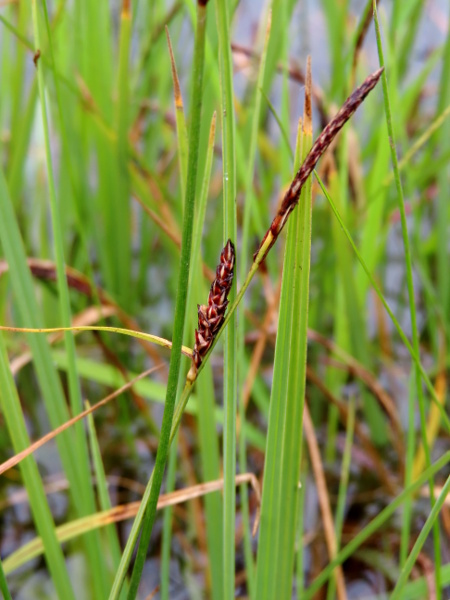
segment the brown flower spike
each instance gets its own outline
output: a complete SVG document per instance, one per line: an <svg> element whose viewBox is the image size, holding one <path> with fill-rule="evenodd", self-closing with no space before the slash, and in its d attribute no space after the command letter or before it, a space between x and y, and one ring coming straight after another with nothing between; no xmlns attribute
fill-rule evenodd
<svg viewBox="0 0 450 600"><path fill-rule="evenodd" d="M316 140L306 158L294 178L282 201L280 208L261 242L258 250L254 255L254 262L261 264L276 241L286 223L289 216L298 202L303 185L311 174L320 158L328 148L336 136L378 82L385 68L380 68L366 79L349 97L336 115L328 124ZM234 271L235 251L233 243L229 239L221 254L220 263L216 271L216 278L211 286L207 305L198 305L198 328L195 332L195 344L193 352L193 363L187 377L190 382L195 381L198 369L211 346L224 320L225 313L228 303L227 297L232 285ZM264 253L260 252L264 246Z"/></svg>
<svg viewBox="0 0 450 600"><path fill-rule="evenodd" d="M254 260L270 235L270 242L263 255L259 260L262 261L276 241L290 214L297 204L304 184L314 169L319 159L324 153L339 132L378 82L385 67L382 67L366 79L349 97L335 116L324 129L314 143L309 153L295 176L283 199L281 206L272 222L261 243L258 250L254 255Z"/></svg>
<svg viewBox="0 0 450 600"><path fill-rule="evenodd" d="M194 380L204 357L210 348L223 321L228 303L228 295L232 285L234 273L235 257L235 247L229 238L221 253L220 262L216 270L216 277L211 285L207 305L198 305L198 328L195 332L195 343L193 351L193 365L188 375L189 379Z"/></svg>

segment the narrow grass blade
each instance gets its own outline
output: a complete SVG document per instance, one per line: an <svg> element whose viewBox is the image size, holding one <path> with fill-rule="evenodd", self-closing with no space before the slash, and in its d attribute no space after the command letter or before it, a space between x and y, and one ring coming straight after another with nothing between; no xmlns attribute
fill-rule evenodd
<svg viewBox="0 0 450 600"><path fill-rule="evenodd" d="M430 589L427 576L422 576L405 585L400 595L403 600L422 600L423 598L427 598ZM450 585L450 565L446 564L441 567L442 584L446 586Z"/></svg>
<svg viewBox="0 0 450 600"><path fill-rule="evenodd" d="M332 515L329 495L327 487L321 458L318 444L309 411L308 406L304 406L304 428L311 465L311 469L315 479L324 533L328 554L331 560L336 556L337 548L335 525L334 526ZM335 582L336 596L338 600L346 600L346 595L345 582L342 569L339 567L335 569L333 581Z"/></svg>
<svg viewBox="0 0 450 600"><path fill-rule="evenodd" d="M252 191L253 187L255 166L257 155L257 142L261 113L262 86L265 74L267 51L270 38L272 15L271 9L268 15L263 49L259 65L257 81L255 86L253 106L250 107L252 116L251 123L251 133L248 152L248 156L247 175L245 183L244 210L242 230L242 257L240 260L240 279L243 280L248 269L248 263L247 256L250 256L249 240L250 220L252 214L256 209L256 200Z"/></svg>
<svg viewBox="0 0 450 600"><path fill-rule="evenodd" d="M347 245L342 243L342 234L338 223L333 219L332 229L337 263L337 279L336 284L341 289L344 313L336 315L337 341L338 345L349 350L355 356L367 367L370 363L370 351L368 345L364 315L361 306L361 299L357 292L354 277L354 264L352 258L351 250ZM387 444L388 439L384 424L384 417L381 409L373 397L362 390L361 394L363 401L364 411L372 439L379 445ZM342 214L342 200L339 195L340 186L335 168L333 165L330 169L329 185L331 190L338 194L339 204L337 202L334 195L332 195Z"/></svg>
<svg viewBox="0 0 450 600"><path fill-rule="evenodd" d="M260 123L262 94L261 89L264 80L268 45L270 36L272 13L269 8L263 43L263 48L259 65L257 80L253 94L254 98L250 110L251 115L250 140L248 147L248 159L244 198L244 211L242 227L242 236L240 264L241 281L243 280L248 269L248 259L251 255L249 240L250 232L251 218L255 219L258 209L254 187L255 166L257 157L257 142ZM246 350L244 341L245 327L245 319L238 319L239 346L241 354L239 374L239 387L241 391L238 406L240 426L238 430L238 438L239 466L240 472L247 472L247 447L248 441L245 434L246 410L244 395L245 375L248 371L246 363ZM250 599L255 599L254 579L255 565L253 553L248 505L248 490L244 484L240 489L241 501L241 508L244 536L243 540L246 571L246 582ZM258 230L257 226L253 229Z"/></svg>
<svg viewBox="0 0 450 600"><path fill-rule="evenodd" d="M123 505L116 506L106 511L102 511L61 525L56 528L57 539L61 543L76 539L82 534L107 527L114 523L130 519L139 512L140 502L136 501ZM171 494L163 494L158 502L158 510L184 503L189 500L223 490L223 478L212 481L176 491ZM4 573L9 575L34 558L41 556L43 552L43 546L41 537L35 537L23 545L6 559L3 564ZM245 474L237 475L235 484L240 485L244 482L251 486L255 494L257 503L260 499L258 479L252 474Z"/></svg>
<svg viewBox="0 0 450 600"><path fill-rule="evenodd" d="M14 215L3 173L0 170L0 237L8 264L12 275L11 280L19 316L22 322L38 328L40 324L40 311L35 300L32 279L28 269L24 250L16 219ZM55 429L62 423L68 420L69 416L63 391L46 340L41 336L30 334L28 340L33 356L34 362L46 409L51 425ZM57 443L64 469L70 483L70 491L78 515L88 514L94 510L94 503L90 476L87 470L87 462L79 464L74 448L79 449L74 433L68 431L58 436ZM92 562L95 562L94 554L98 554L95 539L84 539ZM103 574L101 568L95 579Z"/></svg>
<svg viewBox="0 0 450 600"><path fill-rule="evenodd" d="M151 485L148 500L144 504L146 512L128 596L129 599L135 598L143 568L155 516L156 508L169 448L169 441L177 392L181 360L181 350L184 331L192 242L192 235L195 203L202 94L206 13L206 6L198 2L197 9L197 27L194 54L193 79L194 84L189 143L189 154L188 173L179 274L175 311L173 341L163 419L155 466L151 479ZM124 554L109 598L115 598L121 586L128 564L127 554ZM134 546L135 541L130 534L129 542Z"/></svg>
<svg viewBox="0 0 450 600"><path fill-rule="evenodd" d="M403 240L405 265L411 323L412 343L415 354L420 358L419 334L417 326L416 306L414 290L412 263L403 190L399 169L393 123L387 81L385 69L382 75L382 82L386 120L397 194L398 206L400 214ZM426 418L425 401L422 386L420 370L415 363L414 367L418 408L419 406L421 439L425 457L425 465L430 467L431 457L426 428ZM436 522L433 529L435 573L435 581L438 597L441 598L440 569L441 559L439 535L439 528ZM374 16L377 44L380 66L384 68L384 60L382 43L376 3L374 0ZM432 479L429 480L431 510L434 505L434 483ZM408 411L415 412L415 402L411 401ZM407 469L407 474L411 473L411 469ZM411 482L405 481L406 486Z"/></svg>
<svg viewBox="0 0 450 600"><path fill-rule="evenodd" d="M404 565L398 581L389 600L398 600L401 594L403 588L414 566L418 556L431 530L438 522L440 512L450 492L450 477L448 477L419 535L407 560ZM434 564L435 570L435 577L442 586L440 568L440 564ZM442 596L442 588L436 590L438 596Z"/></svg>
<svg viewBox="0 0 450 600"><path fill-rule="evenodd" d="M4 600L12 600L12 597L10 593L5 575L2 562L0 559L0 592L2 593Z"/></svg>
<svg viewBox="0 0 450 600"><path fill-rule="evenodd" d="M447 316L450 314L450 286L448 274L448 163L446 168L441 168L438 172L438 179L439 193L437 223L439 243L438 244L437 265L438 273L437 277L439 297L441 303L442 309ZM437 110L437 115L442 115L450 109L450 81L448 75L450 71L450 29L448 29L445 43ZM450 121L447 120L442 126L436 136L437 146L442 148L449 148L450 130Z"/></svg>
<svg viewBox="0 0 450 600"><path fill-rule="evenodd" d="M172 539L172 526L173 506L168 506L164 513L162 536L161 559L160 582L161 580L160 588L161 600L169 600L170 582L170 563ZM175 436L174 441L170 448L167 464L166 489L166 493L171 493L174 489L177 473L177 442L178 436Z"/></svg>
<svg viewBox="0 0 450 600"><path fill-rule="evenodd" d="M225 416L223 446L224 474L224 516L223 521L224 553L223 576L224 589L223 596L224 600L229 600L235 596L235 516L236 491L234 483L236 471L236 428L237 402L237 361L238 357L236 323L236 315L233 315L229 327L225 330L224 347L224 400ZM224 217L223 236L224 242L230 238L236 244L236 161L234 104L232 58L230 44L230 13L228 0L215 0L219 49L219 67L221 86L222 156L223 168L223 199ZM236 299L236 286L233 286L229 296L230 305Z"/></svg>
<svg viewBox="0 0 450 600"><path fill-rule="evenodd" d="M195 390L201 404L201 410L197 411L198 428L203 480L208 481L220 477L221 469L219 434L215 425L214 413L216 408L212 365L208 362L201 377L197 379ZM195 295L202 303L209 293L201 269L201 252L200 248L203 234L208 195L210 187L210 178L213 159L216 122L216 113L214 113L211 123L202 185L195 222L192 255L193 264L198 266L192 273L192 282L189 289L191 314L197 316ZM221 600L223 596L223 502L221 494L209 494L204 498L208 555L208 572L211 589L211 597L215 600ZM192 332L197 325L196 321L192 328Z"/></svg>
<svg viewBox="0 0 450 600"><path fill-rule="evenodd" d="M285 254L277 338L267 440L261 515L261 526L256 569L256 598L290 597L292 591L294 548L296 528L295 521L298 497L298 483L302 442L302 421L305 385L311 232L311 213L312 205L311 180L308 180L302 193L299 207L289 222ZM303 145L302 156L305 157L312 144L311 101L311 81L309 76L305 99L305 122L303 128Z"/></svg>
<svg viewBox="0 0 450 600"><path fill-rule="evenodd" d="M342 535L342 530L344 522L348 487L351 464L353 439L355 420L355 399L352 395L350 399L346 433L345 446L342 461L342 465L335 520L337 551L340 549L340 542ZM336 578L332 578L327 593L327 600L333 600L336 587Z"/></svg>
<svg viewBox="0 0 450 600"><path fill-rule="evenodd" d="M101 511L106 511L112 508L108 490L108 486L100 449L94 422L93 414L91 412L87 417L89 440L95 475L96 487L98 491L99 505ZM106 527L105 534L107 538L107 548L109 555L104 557L104 565L110 566L111 574L115 573L120 562L121 552L120 544L117 531L113 524ZM126 596L126 586L123 587L120 600L124 600ZM90 404L85 401L85 409L90 408Z"/></svg>
<svg viewBox="0 0 450 600"><path fill-rule="evenodd" d="M168 28L166 26L166 36L170 55L174 93L175 114L177 133L180 179L180 185L183 203L186 195L187 167L188 165L188 136L181 89L174 57L171 41Z"/></svg>
<svg viewBox="0 0 450 600"><path fill-rule="evenodd" d="M450 432L450 421L437 396L431 381L421 363L420 358L415 352L400 324L390 308L381 290L367 266L348 230L334 202L328 193L323 183L315 171L315 175L324 194L330 204L331 208L360 263L373 288L383 305L405 346L414 362L417 366L428 390L433 400L440 412L442 423L448 432Z"/></svg>
<svg viewBox="0 0 450 600"><path fill-rule="evenodd" d="M114 123L117 134L117 143L114 148L115 154L113 159L116 164L115 168L117 173L117 190L114 190L113 205L108 211L113 217L109 224L110 228L108 246L111 253L110 260L113 260L114 278L116 285L116 292L124 306L133 306L131 295L132 286L130 286L132 269L131 264L131 244L130 179L127 165L129 158L129 143L128 139L130 115L130 70L129 65L132 35L132 0L122 0L122 4L120 16L120 30L117 81L116 86L117 99Z"/></svg>
<svg viewBox="0 0 450 600"><path fill-rule="evenodd" d="M142 339L160 346L168 348L172 348L172 343L171 341L161 337L146 333L118 327L98 326L77 326L65 327L47 328L39 327L35 328L25 327L10 327L0 326L0 330L7 331L18 331L30 333L53 333L71 331L71 332L94 331L117 333L138 339ZM189 357L192 357L192 349L182 345L181 352Z"/></svg>
<svg viewBox="0 0 450 600"><path fill-rule="evenodd" d="M175 113L177 137L181 195L182 205L184 207L186 195L187 172L188 166L188 136L181 89L168 28L166 27L166 35L170 56L174 94ZM173 507L168 507L164 513L163 526L161 556L161 596L162 600L169 600L170 578L170 566L172 539L172 527ZM169 451L166 482L166 492L169 493L174 489L177 471L177 436ZM191 260L195 265L193 252L191 255ZM189 299L189 285L188 294L187 306L190 306ZM201 274L201 266L199 271ZM182 375L180 372L180 380Z"/></svg>
<svg viewBox="0 0 450 600"><path fill-rule="evenodd" d="M27 457L21 464L21 471L28 496L36 528L42 539L47 564L59 597L71 599L75 598L69 578L61 548L56 537L54 524L47 501L42 481L34 457ZM19 398L9 367L9 362L4 343L3 334L0 333L0 404L15 452L19 452L30 444ZM5 576L2 569L2 578ZM9 596L6 592L5 597Z"/></svg>
<svg viewBox="0 0 450 600"><path fill-rule="evenodd" d="M450 461L450 452L446 452L440 459L427 468L417 480L405 489L366 526L349 542L316 578L305 592L302 600L311 600L324 583L329 579L337 565L342 564L348 558L372 535L385 524L388 520L405 501L408 498L413 496L417 491L423 485Z"/></svg>
<svg viewBox="0 0 450 600"><path fill-rule="evenodd" d="M50 210L51 211L54 252L57 270L57 281L60 316L63 326L69 327L71 323L71 313L69 293L66 275L63 239L62 200L57 198L53 163L50 146L50 134L45 91L45 84L42 68L37 62L37 77L43 129L44 134ZM76 443L72 448L72 452L82 479L82 485L77 491L80 499L79 504L80 514L85 515L95 511L95 499L90 481L91 477L87 444L82 423L77 423L74 428ZM101 543L99 536L95 534L86 538L88 561L92 568L91 572L92 584L96 595L107 595L108 587L106 572L103 566ZM66 331L64 335L69 364L69 394L72 413L75 415L82 411L82 401L76 366L76 360L75 345L72 333ZM53 50L52 34L49 22L46 2L44 0L43 9L48 38L49 54L54 74L55 70L55 60ZM32 1L32 8L35 48L39 49L42 43L36 2ZM61 101L58 83L55 78L60 119L62 123L62 116Z"/></svg>

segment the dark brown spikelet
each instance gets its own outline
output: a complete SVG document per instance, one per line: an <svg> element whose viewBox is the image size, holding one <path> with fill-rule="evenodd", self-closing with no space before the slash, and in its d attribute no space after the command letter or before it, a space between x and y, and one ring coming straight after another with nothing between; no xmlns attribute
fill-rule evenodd
<svg viewBox="0 0 450 600"><path fill-rule="evenodd" d="M316 140L293 180L283 199L281 206L270 227L266 233L257 252L253 255L255 259L270 233L272 235L270 244L261 260L263 260L277 239L290 214L298 202L303 185L311 174L320 158L328 148L332 141L378 82L382 74L384 66L367 78L360 87L356 89L346 101L336 115L328 124Z"/></svg>
<svg viewBox="0 0 450 600"><path fill-rule="evenodd" d="M212 283L208 298L208 303L204 305L198 305L198 327L195 332L195 343L193 351L193 365L195 373L212 344L221 325L222 325L228 303L228 295L232 285L234 273L235 257L235 249L233 244L229 238L221 253L220 262L216 270L216 277Z"/></svg>

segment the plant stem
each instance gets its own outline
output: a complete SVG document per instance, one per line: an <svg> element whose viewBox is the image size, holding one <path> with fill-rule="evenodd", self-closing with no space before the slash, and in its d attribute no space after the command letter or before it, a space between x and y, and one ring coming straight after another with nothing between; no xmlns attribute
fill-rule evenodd
<svg viewBox="0 0 450 600"><path fill-rule="evenodd" d="M146 556L156 512L157 503L159 495L170 443L170 435L178 387L178 383L181 361L181 350L184 331L188 289L196 188L203 82L204 51L206 16L206 5L197 3L197 27L194 53L192 106L189 142L189 153L185 208L183 224L180 264L175 311L173 339L165 404L160 437L149 498L145 511L142 530L128 595L129 600L135 599Z"/></svg>

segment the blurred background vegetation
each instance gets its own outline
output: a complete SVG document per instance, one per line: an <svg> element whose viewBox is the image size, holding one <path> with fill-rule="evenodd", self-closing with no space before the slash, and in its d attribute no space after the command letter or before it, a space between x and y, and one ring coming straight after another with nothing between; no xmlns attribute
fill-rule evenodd
<svg viewBox="0 0 450 600"><path fill-rule="evenodd" d="M440 0L378 3L386 80L376 88L319 163L318 172L360 254L356 255L316 179L312 185L312 224L309 311L291 315L291 329L304 329L309 347L305 394L276 386L283 380L275 360L275 340L286 313L280 302L285 236L281 237L239 304L233 368L237 377L235 427L227 430L232 444L224 442L224 421L231 413L222 389L233 384L220 341L197 382L169 459L163 493L222 478L226 465L254 474L261 487L266 457L281 475L266 485L280 502L264 497L260 535L250 536L259 494L242 484L235 498L218 491L158 512L139 592L142 597L185 598L272 597L256 559L275 565L277 553L289 546L286 572L266 570L269 588L286 585L296 598L448 598L450 593L450 510L441 489L449 475L448 391L450 312L450 212L448 198L450 171L450 44L448 3ZM303 111L306 58L312 56L313 140L356 86L380 66L371 1L211 0L200 10L193 0L43 1L0 0L0 313L3 326L29 328L109 325L172 339L185 203L191 117L196 102L201 103L193 251L183 343L193 348L198 304L205 302L224 241L230 201L224 211L223 189L233 198L237 256L236 277L238 289L294 171L298 120ZM107 527L98 512L140 500L155 461L170 358L169 350L132 337L102 331L44 334L9 331L1 334L0 413L0 461L4 461L81 411L85 399L94 404L147 368L156 370L95 413L95 420L76 424L1 476L0 546L7 586L2 571L1 584L16 598L108 598L135 511ZM308 408L303 435L301 418L286 432L293 413L284 413L279 447L267 430L276 397ZM193 54L198 15L206 13L203 90L194 96ZM408 350L364 271L363 261L412 345ZM285 476L284 461L295 454L301 466L295 479ZM290 342L283 335L276 348L293 371ZM227 94L234 112L229 136L224 128ZM387 120L395 137L394 169ZM284 485L292 492L289 506L283 506ZM180 389L190 361L183 356ZM172 41L174 64L169 53L166 25ZM227 53L234 76L227 79ZM39 535L43 546L29 544Z"/></svg>

